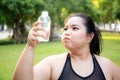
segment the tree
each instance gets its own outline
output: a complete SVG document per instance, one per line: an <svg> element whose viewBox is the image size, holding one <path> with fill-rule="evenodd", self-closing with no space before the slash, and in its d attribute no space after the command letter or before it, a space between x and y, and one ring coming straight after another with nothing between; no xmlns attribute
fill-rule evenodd
<svg viewBox="0 0 120 80"><path fill-rule="evenodd" d="M46 10L48 11L51 18L52 23L51 27L51 31L53 34L53 31L54 23L58 23L59 25L63 26L64 19L66 18L68 14L75 12L81 12L86 13L92 17L92 18L98 22L99 21L98 16L99 14L97 10L94 6L92 0L66 0L62 1L58 0L8 0L10 1L6 0L2 0L1 2L0 0L0 11L1 9L0 15L3 17L0 17L0 23L2 23L4 22L11 27L12 27L14 32L13 39L18 43L22 41L25 41L26 39L26 33L25 24L29 22L30 23L35 22L35 21L39 15L40 15L42 10ZM51 40L53 40L52 35L50 39Z"/></svg>
<svg viewBox="0 0 120 80"><path fill-rule="evenodd" d="M119 0L115 0L113 3L113 16L114 14L113 18L115 19L114 24L115 22L115 29L113 30L117 31L117 27L116 29L117 25L116 27L117 23L117 20L120 20L120 9L119 4L120 6L120 1Z"/></svg>
<svg viewBox="0 0 120 80"><path fill-rule="evenodd" d="M52 27L51 32L53 32L54 23L58 23L59 25L63 26L64 19L68 16L68 14L75 12L83 12L88 14L93 17L93 18L97 20L96 14L97 16L97 11L96 11L92 2L93 1L87 0L67 0L63 1L57 0L53 1L55 0L44 0L45 10L47 10L50 14L50 15L52 22ZM51 40L53 39L51 35L50 41Z"/></svg>
<svg viewBox="0 0 120 80"><path fill-rule="evenodd" d="M25 43L26 39L26 35L27 36L25 27L25 23L29 21L32 22L30 21L35 21L38 16L38 15L43 8L43 1L41 0L1 0L0 3L0 11L1 9L0 16L1 16L0 21L1 19L0 23L4 23L3 22L7 24L7 25L13 29L13 37L12 37L16 42L17 43L23 42L24 41Z"/></svg>
<svg viewBox="0 0 120 80"><path fill-rule="evenodd" d="M113 3L113 12L115 19L116 19L120 20L120 5L119 7L120 3L120 0L115 0Z"/></svg>
<svg viewBox="0 0 120 80"><path fill-rule="evenodd" d="M120 20L120 9L119 4L120 6L120 1L118 0L99 0L99 5L100 5L99 9L100 13L100 19L101 21L99 22L104 24L104 28L106 23L109 24L110 29L111 27L111 23L115 23L116 25L116 20Z"/></svg>
<svg viewBox="0 0 120 80"><path fill-rule="evenodd" d="M45 2L44 1L45 5L45 9L49 11L52 19L54 18L59 24L63 24L63 20L68 16L68 14L75 12L73 13L77 12L81 12L86 13L92 17L96 20L97 20L98 11L95 10L97 10L94 6L92 0L68 0L62 1L58 0L52 1L54 0L44 0Z"/></svg>

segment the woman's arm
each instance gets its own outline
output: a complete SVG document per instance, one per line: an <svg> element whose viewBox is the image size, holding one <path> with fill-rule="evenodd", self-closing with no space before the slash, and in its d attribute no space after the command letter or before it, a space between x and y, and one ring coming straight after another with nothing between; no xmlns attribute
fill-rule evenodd
<svg viewBox="0 0 120 80"><path fill-rule="evenodd" d="M23 51L19 59L14 72L13 76L13 80L33 80L34 74L33 68L34 60L34 51L36 46L39 42L37 38L35 37L38 36L44 37L45 36L36 32L39 30L45 31L43 29L39 27L39 24L41 23L37 22L33 25L33 27L30 31L28 37L27 43L26 46Z"/></svg>
<svg viewBox="0 0 120 80"><path fill-rule="evenodd" d="M112 80L120 80L120 67L119 67L115 64L112 62L111 63L111 67L110 65L112 72L111 71L112 75Z"/></svg>
<svg viewBox="0 0 120 80"><path fill-rule="evenodd" d="M30 46L26 45L26 46L16 66L16 67L13 78L13 80L33 80L33 70L34 56L34 48Z"/></svg>

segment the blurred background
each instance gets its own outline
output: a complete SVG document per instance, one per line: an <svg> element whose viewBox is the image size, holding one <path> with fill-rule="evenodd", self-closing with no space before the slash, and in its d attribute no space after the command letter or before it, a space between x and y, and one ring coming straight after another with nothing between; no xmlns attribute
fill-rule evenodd
<svg viewBox="0 0 120 80"><path fill-rule="evenodd" d="M66 0L62 1L58 0L21 0L1 0L0 3L0 38L2 39L8 37L11 41L12 42L17 43L26 42L26 38L29 30L32 26L33 24L41 14L41 13L43 10L47 10L49 13L50 18L51 16L52 26L51 25L52 32L50 40L52 41L57 39L54 38L60 37L59 33L58 34L55 32L60 32L61 31L60 29L64 26L63 24L64 20L68 14L75 12L80 12L85 13L92 17L99 26L98 26L102 31L119 32L120 32L120 21L119 23L120 17L120 9L119 4L120 6L120 1L118 0Z"/></svg>
<svg viewBox="0 0 120 80"><path fill-rule="evenodd" d="M49 55L56 54L58 54L67 50L63 48L60 41L61 35L63 28L64 19L71 13L75 13L80 12L85 13L92 17L100 30L101 30L103 38L104 43L103 44L103 49L102 56L108 57L109 58L115 62L119 67L120 65L120 16L120 0L0 0L0 80L11 80L14 69L18 59L25 45L27 38L26 40L29 31L33 24L38 18L43 10L47 10L51 19L51 31L50 42L46 43L42 43L42 44L37 46L35 58L35 64L45 57ZM42 48L42 51L39 49ZM47 51L45 50L48 49Z"/></svg>

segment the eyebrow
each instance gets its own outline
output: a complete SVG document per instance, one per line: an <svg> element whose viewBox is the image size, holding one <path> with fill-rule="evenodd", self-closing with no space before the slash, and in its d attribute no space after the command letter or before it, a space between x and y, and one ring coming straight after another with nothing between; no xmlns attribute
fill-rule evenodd
<svg viewBox="0 0 120 80"><path fill-rule="evenodd" d="M76 24L73 24L69 26L72 26L70 27L76 26L80 27L80 26ZM67 25L65 26L63 27L67 27L68 29L68 25Z"/></svg>
<svg viewBox="0 0 120 80"><path fill-rule="evenodd" d="M72 26L76 26L81 27L79 25L75 24L71 25Z"/></svg>

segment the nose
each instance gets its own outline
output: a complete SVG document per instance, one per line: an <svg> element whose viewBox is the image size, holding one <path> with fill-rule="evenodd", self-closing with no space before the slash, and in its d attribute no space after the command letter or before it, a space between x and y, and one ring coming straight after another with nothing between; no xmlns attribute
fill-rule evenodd
<svg viewBox="0 0 120 80"><path fill-rule="evenodd" d="M71 30L69 29L65 31L64 32L65 35L70 35L71 34Z"/></svg>

